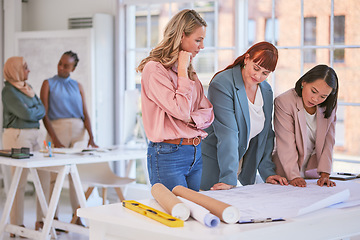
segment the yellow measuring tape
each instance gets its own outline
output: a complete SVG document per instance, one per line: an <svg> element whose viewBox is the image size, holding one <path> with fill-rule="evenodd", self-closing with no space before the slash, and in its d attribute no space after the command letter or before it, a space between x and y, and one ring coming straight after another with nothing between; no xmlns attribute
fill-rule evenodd
<svg viewBox="0 0 360 240"><path fill-rule="evenodd" d="M126 200L122 201L123 206L134 211L146 216L170 227L183 227L184 225L184 221L180 219L174 217L166 213L162 212L158 210L145 205L133 200Z"/></svg>

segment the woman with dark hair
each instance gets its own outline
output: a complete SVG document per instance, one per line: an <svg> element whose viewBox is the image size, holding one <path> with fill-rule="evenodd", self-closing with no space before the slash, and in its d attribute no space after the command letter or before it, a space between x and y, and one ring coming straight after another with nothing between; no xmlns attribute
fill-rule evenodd
<svg viewBox="0 0 360 240"><path fill-rule="evenodd" d="M335 186L335 183L329 179L332 165L332 154L335 141L335 134L336 112L338 92L338 79L334 70L326 65L317 65L302 76L296 83L295 87L278 96L275 100L274 126L276 138L276 148L273 155L273 160L276 166L276 170L277 174L286 177L292 186L306 187L305 178L319 178L316 184L320 185Z"/></svg>
<svg viewBox="0 0 360 240"><path fill-rule="evenodd" d="M44 125L47 130L46 142L51 141L53 147L58 148L72 148L76 144L81 142L86 144L86 131L88 134L87 146L98 148L94 141L89 114L88 113L85 100L85 92L83 86L78 82L69 76L76 68L79 61L78 55L70 50L62 54L57 66L57 74L51 78L44 80L41 88L40 97L45 106L46 114L43 119ZM79 205L72 179L69 174L69 182L70 200L72 207L74 213ZM50 189L52 193L57 173L51 173L51 182ZM34 228L38 229L43 227L43 221L39 218ZM77 224L81 225L81 220L78 219Z"/></svg>
<svg viewBox="0 0 360 240"><path fill-rule="evenodd" d="M265 80L275 69L278 58L278 51L273 45L267 42L260 42L251 47L248 51L238 58L230 65L223 70L215 74L209 86L208 95L209 100L213 104L215 119L212 125L206 129L208 136L202 143L203 171L200 189L206 190L210 189L214 190L229 189L237 185L237 179L243 185L254 184L258 170L264 182L283 185L288 183L285 178L276 175L275 166L271 160L271 154L273 150L274 135L272 127L273 92L270 86Z"/></svg>

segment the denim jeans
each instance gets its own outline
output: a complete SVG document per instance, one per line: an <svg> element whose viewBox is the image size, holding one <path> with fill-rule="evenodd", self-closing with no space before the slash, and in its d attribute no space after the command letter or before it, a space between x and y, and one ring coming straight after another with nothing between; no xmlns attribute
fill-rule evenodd
<svg viewBox="0 0 360 240"><path fill-rule="evenodd" d="M161 183L167 187L170 191L178 184L196 191L199 191L201 178L202 169L201 142L198 146L165 143L161 142L159 143L149 142L147 155L148 171L151 184Z"/></svg>

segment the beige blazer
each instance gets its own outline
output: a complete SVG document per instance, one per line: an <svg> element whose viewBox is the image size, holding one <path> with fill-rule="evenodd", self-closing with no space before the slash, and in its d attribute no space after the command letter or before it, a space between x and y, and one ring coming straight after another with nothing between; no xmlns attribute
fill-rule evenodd
<svg viewBox="0 0 360 240"><path fill-rule="evenodd" d="M276 173L287 178L289 181L300 176L300 170L307 152L306 143L308 139L306 127L305 110L303 105L302 98L298 96L294 89L290 89L277 97L274 101L274 119L275 141L275 149L273 153L273 161L276 166ZM315 154L310 158L305 172L310 172L315 170L318 174L322 172L331 173L332 161L332 156L335 138L336 108L328 119L324 118L323 108L317 106L316 119L317 126L316 133Z"/></svg>

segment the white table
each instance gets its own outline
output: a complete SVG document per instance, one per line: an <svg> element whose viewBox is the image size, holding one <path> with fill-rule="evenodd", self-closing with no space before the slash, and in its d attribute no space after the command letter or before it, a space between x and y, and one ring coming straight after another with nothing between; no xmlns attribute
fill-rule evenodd
<svg viewBox="0 0 360 240"><path fill-rule="evenodd" d="M117 149L107 152L96 152L92 155L60 154L54 154L54 157L48 157L43 153L34 153L34 156L29 159L21 159L21 160L4 157L0 157L0 164L3 164L16 167L7 197L0 223L0 240L3 239L5 232L15 233L33 239L41 240L50 239L51 236L56 237L54 228L58 228L87 235L89 234L88 228L82 227L74 224L61 222L53 219L57 207L65 177L68 173L72 177L76 193L81 207L86 207L86 200L76 165L82 164L140 159L146 158L146 149L138 149L134 148L118 147ZM24 168L29 169L33 179L36 192L45 217L43 228L41 232L10 224L9 219L10 212L18 185L21 174ZM47 205L37 172L38 167L46 170L58 172L57 178L49 205Z"/></svg>
<svg viewBox="0 0 360 240"><path fill-rule="evenodd" d="M209 228L192 219L185 222L184 227L176 228L171 228L131 210L123 207L121 203L117 203L103 206L87 208L78 210L78 216L89 219L90 221L90 240L129 239L163 240L176 239L202 239L206 240L219 239L267 239L286 240L290 239L294 240L313 239L321 240L338 239L342 239L353 236L360 236L360 206L343 209L333 209L327 208L295 218L280 222L259 223L245 224L226 224L221 222L219 226L215 228ZM154 199L147 199L139 202L157 209L161 209Z"/></svg>

